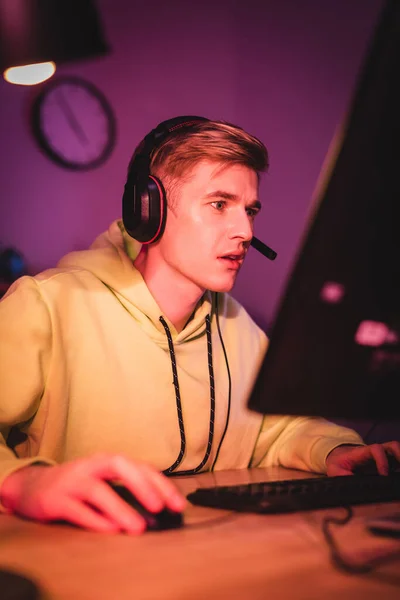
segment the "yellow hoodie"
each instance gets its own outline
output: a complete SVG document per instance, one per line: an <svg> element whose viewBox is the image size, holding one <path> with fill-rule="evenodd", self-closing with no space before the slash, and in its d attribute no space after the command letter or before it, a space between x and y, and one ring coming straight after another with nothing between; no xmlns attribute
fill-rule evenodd
<svg viewBox="0 0 400 600"><path fill-rule="evenodd" d="M23 277L14 284L0 303L0 482L15 469L39 460L53 464L99 452L122 453L133 459L147 461L162 471L173 464L179 454L180 442L175 393L166 333L159 319L161 311L132 262L140 248L124 231L121 222L114 221L107 232L98 237L89 250L71 253L62 259L57 267L33 277ZM355 432L320 419L273 416L263 417L247 410L247 401L267 346L267 338L238 303L227 294L218 294L219 322L232 380L231 405L228 429L215 464L217 470L281 464L288 467L324 472L326 455L336 446L343 443L357 444L363 442ZM207 446L210 416L210 395L205 318L210 313L216 400L214 444L205 471L214 463L227 418L228 402L228 372L216 324L215 295L207 291L188 325L179 333L165 317L174 343L186 439L186 453L178 470L193 469L202 462Z"/></svg>

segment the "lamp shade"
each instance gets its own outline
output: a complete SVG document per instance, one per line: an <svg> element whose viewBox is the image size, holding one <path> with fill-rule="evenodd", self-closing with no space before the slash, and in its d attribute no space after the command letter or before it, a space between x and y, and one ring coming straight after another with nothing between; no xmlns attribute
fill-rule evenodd
<svg viewBox="0 0 400 600"><path fill-rule="evenodd" d="M91 0L0 0L0 67L2 72L9 68L19 66L52 61L58 64L92 57L105 54L110 51L104 38L102 29L95 5Z"/></svg>

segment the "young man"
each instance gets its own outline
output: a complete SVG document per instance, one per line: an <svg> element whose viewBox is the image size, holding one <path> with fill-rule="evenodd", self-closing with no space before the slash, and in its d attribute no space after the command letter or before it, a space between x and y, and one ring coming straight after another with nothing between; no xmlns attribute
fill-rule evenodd
<svg viewBox="0 0 400 600"><path fill-rule="evenodd" d="M165 186L168 203L165 231L155 243L141 246L127 234L121 221L117 221L86 250L64 256L56 269L18 280L0 303L0 423L2 438L0 449L0 493L3 509L40 521L64 519L95 531L140 533L145 521L119 499L105 481L118 479L150 510L156 511L165 506L180 512L185 501L164 474L273 465L336 474L349 473L359 463L373 456L382 475L387 471L386 449L400 460L400 448L397 442L367 447L355 432L320 419L278 416L262 417L247 410L248 397L267 346L266 336L228 292L232 289L252 238L254 221L259 211L258 178L268 165L267 151L261 142L237 127L220 122L204 121L172 130L151 154L150 173Z"/></svg>

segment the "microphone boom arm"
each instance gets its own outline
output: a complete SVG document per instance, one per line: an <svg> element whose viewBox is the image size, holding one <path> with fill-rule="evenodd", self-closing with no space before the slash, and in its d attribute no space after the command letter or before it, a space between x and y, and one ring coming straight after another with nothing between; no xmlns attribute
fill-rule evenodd
<svg viewBox="0 0 400 600"><path fill-rule="evenodd" d="M275 260L276 256L277 258L277 253L269 247L254 236L252 239L250 244L257 250L267 258L270 260Z"/></svg>

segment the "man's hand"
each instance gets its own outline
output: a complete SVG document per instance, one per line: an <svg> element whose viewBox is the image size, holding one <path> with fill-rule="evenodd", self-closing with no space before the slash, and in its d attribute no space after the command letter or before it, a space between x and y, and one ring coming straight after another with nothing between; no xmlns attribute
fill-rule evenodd
<svg viewBox="0 0 400 600"><path fill-rule="evenodd" d="M12 513L41 522L64 520L92 531L114 533L122 531L132 534L139 534L145 530L145 520L116 494L105 480L116 480L130 490L144 507L153 512L158 512L164 507L180 512L185 507L185 499L165 476L146 464L131 461L121 455L97 455L92 457L81 459L50 467L38 465L25 467L9 475L4 481L0 491L0 495L3 505Z"/></svg>
<svg viewBox="0 0 400 600"><path fill-rule="evenodd" d="M327 476L352 475L356 469L361 468L367 464L372 462L376 464L377 472L382 475L387 475L389 471L389 461L388 457L393 457L400 467L400 442L396 441L392 441L381 444L374 444L367 446L359 446L343 445L336 448L329 454L326 460L327 472Z"/></svg>

